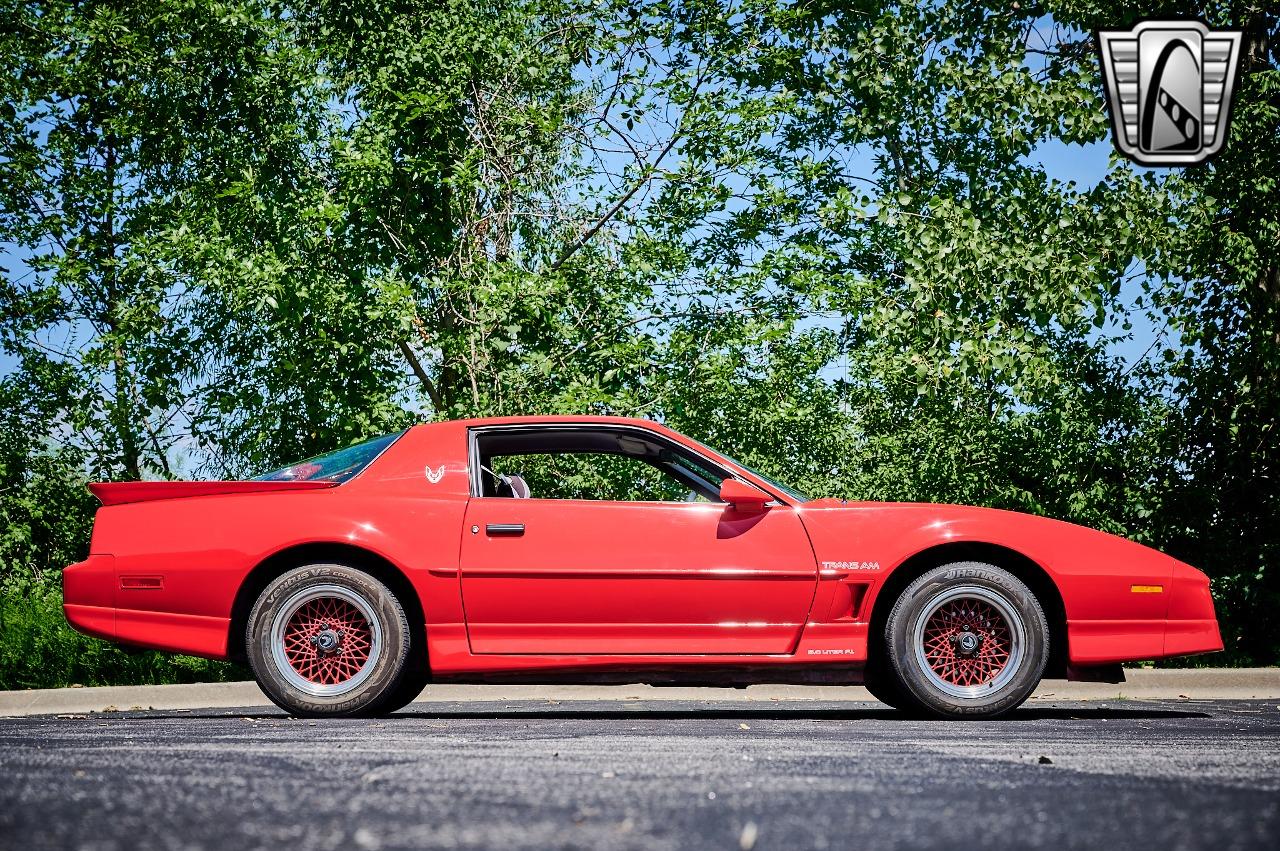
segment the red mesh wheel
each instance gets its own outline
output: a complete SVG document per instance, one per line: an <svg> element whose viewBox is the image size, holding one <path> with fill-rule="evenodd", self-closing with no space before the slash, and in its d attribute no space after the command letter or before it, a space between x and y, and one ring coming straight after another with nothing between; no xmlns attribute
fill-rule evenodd
<svg viewBox="0 0 1280 851"><path fill-rule="evenodd" d="M307 681L326 686L344 683L357 675L369 659L373 637L371 626L364 614L347 600L326 596L308 600L291 615L285 626L283 637L284 655L294 670Z"/></svg>
<svg viewBox="0 0 1280 851"><path fill-rule="evenodd" d="M938 678L955 686L966 687L980 686L992 682L1009 663L1012 645L1009 626L1004 617L994 606L984 600L967 597L948 601L930 615L923 628L923 651L925 660Z"/></svg>

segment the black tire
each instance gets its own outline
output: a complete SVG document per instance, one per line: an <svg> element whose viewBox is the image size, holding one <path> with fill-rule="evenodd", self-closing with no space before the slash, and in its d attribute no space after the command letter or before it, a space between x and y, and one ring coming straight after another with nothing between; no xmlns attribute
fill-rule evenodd
<svg viewBox="0 0 1280 851"><path fill-rule="evenodd" d="M380 709L380 714L388 714L403 708L411 703L422 693L430 679L430 672L425 652L418 650L415 643L399 682L396 687L394 693L390 695Z"/></svg>
<svg viewBox="0 0 1280 851"><path fill-rule="evenodd" d="M369 716L389 711L388 707L410 687L405 681L412 648L411 628L402 605L385 585L366 573L343 564L311 564L288 571L266 587L253 607L246 626L246 655L258 684L273 702L294 715L309 717Z"/></svg>
<svg viewBox="0 0 1280 851"><path fill-rule="evenodd" d="M915 710L914 704L903 695L892 678L885 669L883 658L869 661L864 671L864 686L876 700L894 709L905 712Z"/></svg>
<svg viewBox="0 0 1280 851"><path fill-rule="evenodd" d="M886 671L892 694L904 700L904 711L945 718L993 718L1009 712L1026 701L1041 679L1049 653L1049 629L1043 610L1033 592L1019 579L1003 569L982 562L959 562L932 569L906 588L896 602L885 625Z"/></svg>

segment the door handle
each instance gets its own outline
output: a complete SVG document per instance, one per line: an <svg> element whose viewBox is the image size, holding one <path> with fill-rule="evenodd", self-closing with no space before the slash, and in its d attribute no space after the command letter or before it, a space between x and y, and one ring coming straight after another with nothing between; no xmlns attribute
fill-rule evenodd
<svg viewBox="0 0 1280 851"><path fill-rule="evenodd" d="M524 524L487 524L485 528L488 535L493 536L520 536L524 534L525 528Z"/></svg>

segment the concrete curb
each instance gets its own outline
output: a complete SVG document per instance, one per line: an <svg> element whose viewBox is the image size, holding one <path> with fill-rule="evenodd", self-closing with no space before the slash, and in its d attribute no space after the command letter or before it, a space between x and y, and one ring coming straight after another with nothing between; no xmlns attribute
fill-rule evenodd
<svg viewBox="0 0 1280 851"><path fill-rule="evenodd" d="M431 684L415 703L507 701L703 701L728 702L828 700L863 701L874 700L864 688L855 686L808 686L758 685L743 689L633 685L609 686L468 685ZM0 716L6 717L136 710L184 710L267 706L271 704L253 681L180 685L101 687L0 692ZM1163 699L1280 699L1280 668L1254 668L1250 669L1133 669L1126 671L1128 681L1122 685L1050 681L1043 682L1031 700L1079 701Z"/></svg>

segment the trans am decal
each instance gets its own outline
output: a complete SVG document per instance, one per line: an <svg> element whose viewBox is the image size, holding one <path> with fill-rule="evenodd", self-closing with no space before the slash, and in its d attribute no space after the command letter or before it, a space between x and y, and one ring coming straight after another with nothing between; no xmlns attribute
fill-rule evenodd
<svg viewBox="0 0 1280 851"><path fill-rule="evenodd" d="M822 564L822 571L876 571L880 570L880 563L877 561L824 561Z"/></svg>

